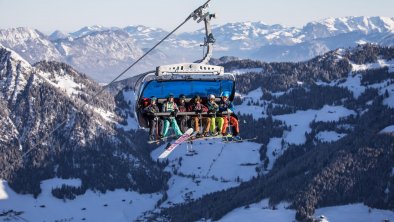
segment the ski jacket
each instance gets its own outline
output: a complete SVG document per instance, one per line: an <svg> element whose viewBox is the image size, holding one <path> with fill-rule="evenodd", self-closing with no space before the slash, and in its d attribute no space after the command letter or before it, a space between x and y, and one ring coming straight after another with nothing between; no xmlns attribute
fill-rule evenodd
<svg viewBox="0 0 394 222"><path fill-rule="evenodd" d="M186 103L179 103L178 108L180 113L181 112L186 112L187 111L187 107Z"/></svg>
<svg viewBox="0 0 394 222"><path fill-rule="evenodd" d="M208 101L207 104L207 106L208 110L214 113L218 111L219 111L219 105L215 102Z"/></svg>
<svg viewBox="0 0 394 222"><path fill-rule="evenodd" d="M178 111L178 108L176 103L174 102L168 102L168 101L164 103L162 109L163 112L172 112L176 110Z"/></svg>
<svg viewBox="0 0 394 222"><path fill-rule="evenodd" d="M208 110L208 108L202 104L200 103L193 103L188 107L188 111L191 112L207 112Z"/></svg>
<svg viewBox="0 0 394 222"><path fill-rule="evenodd" d="M159 112L159 109L157 105L155 104L149 104L148 106L144 108L144 113L149 114L147 115L151 114L154 114Z"/></svg>
<svg viewBox="0 0 394 222"><path fill-rule="evenodd" d="M219 105L219 112L223 112L228 110L228 109L232 111L233 113L234 111L234 106L232 102L228 100L225 102L222 100L221 100L218 105Z"/></svg>

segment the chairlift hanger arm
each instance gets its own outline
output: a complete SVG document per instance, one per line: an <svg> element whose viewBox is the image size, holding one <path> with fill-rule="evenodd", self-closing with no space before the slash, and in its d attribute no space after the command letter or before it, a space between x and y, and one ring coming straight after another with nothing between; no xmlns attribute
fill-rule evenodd
<svg viewBox="0 0 394 222"><path fill-rule="evenodd" d="M208 3L212 0L209 0L195 10L180 24L173 30L169 33L162 39L157 43L150 49L134 62L127 68L121 73L113 80L110 83L103 87L102 91L98 92L101 93L106 88L118 79L123 75L135 65L139 62L147 55L152 51L159 45L163 42L170 36L174 33L181 27L189 20L192 18L198 18L198 16L202 14L202 10L208 6Z"/></svg>
<svg viewBox="0 0 394 222"><path fill-rule="evenodd" d="M189 20L192 18L195 20L199 19L203 19L203 10L208 7L208 3L212 0L207 0L204 4L200 6L195 10L179 25L172 31L169 33L161 40L154 46L143 55L130 66L125 70L110 83L106 86L104 88L108 87L110 85L114 82L130 69L132 67L136 64L144 57L152 51L159 45L176 31L182 26ZM136 85L143 80L145 76L151 73L153 73L156 71L149 71L144 73L143 73L141 77L136 81L134 88L134 92L136 92ZM206 31L207 29L207 24L205 23ZM207 62L206 62L207 64L210 58L209 58ZM210 24L209 26L209 31L210 29ZM208 36L208 32L206 35ZM208 55L208 51L207 49L207 53ZM200 61L204 61L204 58L203 60Z"/></svg>
<svg viewBox="0 0 394 222"><path fill-rule="evenodd" d="M208 12L207 11L204 15L203 12L200 16L200 18L197 22L204 20L205 28L205 33L204 44L200 46L208 47L207 48L207 49L203 59L196 61L196 63L207 64L208 64L210 59L211 59L213 51L213 45L215 41L215 39L213 35L210 22L212 18L215 18L215 14L211 14Z"/></svg>

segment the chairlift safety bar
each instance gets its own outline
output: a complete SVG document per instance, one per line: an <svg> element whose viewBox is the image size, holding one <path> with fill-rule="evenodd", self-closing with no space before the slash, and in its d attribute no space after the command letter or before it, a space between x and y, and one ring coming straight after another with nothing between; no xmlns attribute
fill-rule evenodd
<svg viewBox="0 0 394 222"><path fill-rule="evenodd" d="M200 113L192 112L179 112L178 111L177 116L198 116L199 114ZM157 112L159 113L155 113L154 116L171 116L171 112ZM223 112L222 112L218 115L219 114L215 114L218 116L227 116L230 112L230 114L233 112L229 111L225 111ZM205 117L206 116L210 116L214 115L213 113L203 112L200 114Z"/></svg>

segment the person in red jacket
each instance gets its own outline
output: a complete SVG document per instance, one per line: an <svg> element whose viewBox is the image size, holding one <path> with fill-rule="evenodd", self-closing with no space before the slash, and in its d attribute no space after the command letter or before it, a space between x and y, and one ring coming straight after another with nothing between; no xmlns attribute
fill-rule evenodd
<svg viewBox="0 0 394 222"><path fill-rule="evenodd" d="M191 104L189 105L188 110L190 112L194 112L199 115L192 117L193 119L194 124L194 128L197 133L197 137L209 136L210 122L210 118L204 117L202 117L201 113L209 111L208 110L208 108L200 102L202 102L200 96L196 96L193 100ZM200 124L203 124L204 130L203 128L203 133L200 132Z"/></svg>

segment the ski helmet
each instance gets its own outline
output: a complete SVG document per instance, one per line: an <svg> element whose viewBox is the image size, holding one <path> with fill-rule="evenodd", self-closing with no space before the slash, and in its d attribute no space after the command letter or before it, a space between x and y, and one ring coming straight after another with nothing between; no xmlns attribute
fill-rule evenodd
<svg viewBox="0 0 394 222"><path fill-rule="evenodd" d="M230 95L230 92L226 91L224 91L221 96L223 97L227 97L227 99Z"/></svg>

